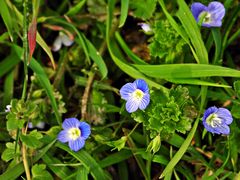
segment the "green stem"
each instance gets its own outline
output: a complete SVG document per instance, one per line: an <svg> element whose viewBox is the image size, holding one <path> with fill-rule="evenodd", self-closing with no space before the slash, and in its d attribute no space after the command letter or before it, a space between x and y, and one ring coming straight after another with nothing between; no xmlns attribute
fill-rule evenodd
<svg viewBox="0 0 240 180"><path fill-rule="evenodd" d="M21 100L25 101L27 89L28 79L28 58L29 54L28 45L28 0L23 0L23 5L24 11L23 16L24 14L23 25L23 44L24 54L23 58L24 64L24 78L22 95ZM31 180L31 176L28 162L27 155L27 149L24 143L22 143L22 148L21 146L22 154L23 163L26 175L27 180ZM26 135L25 128L22 128L22 133Z"/></svg>
<svg viewBox="0 0 240 180"><path fill-rule="evenodd" d="M28 65L27 67L28 61L29 52L28 47L28 34L27 36L28 30L28 0L24 0L23 3L24 12L23 27L23 43L24 55L23 59L24 63L24 77L23 88L22 95L21 99L24 100L25 100L26 96L27 87L28 77Z"/></svg>

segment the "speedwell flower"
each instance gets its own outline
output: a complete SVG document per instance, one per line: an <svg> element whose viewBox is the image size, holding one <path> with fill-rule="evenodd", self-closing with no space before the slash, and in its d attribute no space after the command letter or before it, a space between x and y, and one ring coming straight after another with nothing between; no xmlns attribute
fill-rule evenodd
<svg viewBox="0 0 240 180"><path fill-rule="evenodd" d="M149 89L147 83L142 79L137 79L132 83L128 83L123 86L120 90L120 92L121 98L127 101L126 104L126 110L130 113L134 112L135 111L139 108L139 109L144 110L148 105L150 101Z"/></svg>
<svg viewBox="0 0 240 180"><path fill-rule="evenodd" d="M193 15L197 22L202 21L202 26L207 27L220 27L222 24L222 20L225 14L225 9L222 3L214 1L210 3L208 4L210 5L206 6L198 2L192 4L191 6L191 10Z"/></svg>
<svg viewBox="0 0 240 180"><path fill-rule="evenodd" d="M231 114L230 111L225 108L218 108L214 106L209 108L204 112L203 120L203 124L207 131L211 132L212 133L228 135L230 132L230 130L229 125L232 123L233 119Z"/></svg>
<svg viewBox="0 0 240 180"><path fill-rule="evenodd" d="M89 136L91 132L89 123L84 122L80 122L78 119L74 118L69 118L65 119L62 125L63 129L58 135L58 140L63 143L69 142L68 143L68 144L71 150L75 151L79 151L85 145L85 141Z"/></svg>

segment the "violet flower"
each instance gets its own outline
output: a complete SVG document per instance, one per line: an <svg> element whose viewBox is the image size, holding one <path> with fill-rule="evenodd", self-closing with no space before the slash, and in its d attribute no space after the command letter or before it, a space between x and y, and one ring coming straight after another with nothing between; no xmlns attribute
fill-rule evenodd
<svg viewBox="0 0 240 180"><path fill-rule="evenodd" d="M62 125L63 129L58 135L57 139L61 142L64 143L68 142L68 144L71 150L76 151L78 151L85 146L85 141L89 136L91 133L90 126L88 123L84 122L80 122L78 119L74 118L67 118L69 119L65 119Z"/></svg>
<svg viewBox="0 0 240 180"><path fill-rule="evenodd" d="M230 132L230 130L229 125L232 123L233 119L231 114L230 111L225 108L218 108L214 106L209 108L204 112L203 119L203 124L207 131L208 131L212 133L228 135Z"/></svg>
<svg viewBox="0 0 240 180"><path fill-rule="evenodd" d="M210 3L208 4L210 5L206 6L201 3L197 2L192 4L191 6L191 10L193 15L197 22L202 21L202 23L201 25L205 27L220 27L222 24L222 20L225 14L225 9L222 3L214 1Z"/></svg>
<svg viewBox="0 0 240 180"><path fill-rule="evenodd" d="M122 98L123 99L127 101L126 106L126 110L130 113L135 112L138 108L142 110L144 110L148 105L150 101L149 89L147 83L142 79L137 79L132 83L128 83L123 86L120 90L120 94Z"/></svg>

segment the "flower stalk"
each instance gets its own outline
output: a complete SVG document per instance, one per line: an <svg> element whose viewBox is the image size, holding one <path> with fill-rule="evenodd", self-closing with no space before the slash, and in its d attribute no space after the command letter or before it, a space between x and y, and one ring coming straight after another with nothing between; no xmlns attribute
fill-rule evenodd
<svg viewBox="0 0 240 180"><path fill-rule="evenodd" d="M23 3L23 10L24 8L23 17L24 15L23 22L23 47L24 53L23 57L24 67L24 79L23 86L22 95L21 99L24 101L26 97L27 88L28 80L28 58L29 54L28 43L28 0L24 0ZM31 180L31 176L28 162L27 155L27 149L25 144L23 142L21 147L23 163L26 175L27 180ZM26 134L25 130L26 129L22 128L22 133L25 134Z"/></svg>

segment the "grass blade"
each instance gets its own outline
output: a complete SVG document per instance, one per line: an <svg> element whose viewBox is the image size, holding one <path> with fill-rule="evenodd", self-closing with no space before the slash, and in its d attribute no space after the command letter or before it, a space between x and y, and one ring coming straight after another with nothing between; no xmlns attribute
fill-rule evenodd
<svg viewBox="0 0 240 180"><path fill-rule="evenodd" d="M7 5L5 0L1 0L0 3L0 13L4 22L5 26L6 25L11 41L13 41L13 22L15 22L11 19L14 18L10 15L13 13L10 13L10 12Z"/></svg>
<svg viewBox="0 0 240 180"><path fill-rule="evenodd" d="M128 13L129 1L130 0L121 0L121 12L120 17L119 28L121 28L124 24L127 18Z"/></svg>
<svg viewBox="0 0 240 180"><path fill-rule="evenodd" d="M90 156L86 151L82 150L78 152L75 152L69 149L70 148L66 145L61 143L57 143L56 146L67 152L75 158L84 165L85 168L90 172L94 179L102 179L100 180L110 179L110 178L107 173L105 173L98 163L95 160L95 159Z"/></svg>
<svg viewBox="0 0 240 180"><path fill-rule="evenodd" d="M172 79L187 78L212 77L210 76L230 77L240 77L240 71L233 69L220 66L203 64L165 64L163 65L133 65L141 72L151 77L158 78L168 79L168 78Z"/></svg>
<svg viewBox="0 0 240 180"><path fill-rule="evenodd" d="M199 118L198 117L193 126L193 127L188 135L186 139L183 143L180 148L174 156L167 165L166 167L159 178L159 179L164 177L165 176L170 172L171 172L182 157L187 150L187 149L189 146L191 142L197 128L199 122Z"/></svg>
<svg viewBox="0 0 240 180"><path fill-rule="evenodd" d="M206 48L202 39L200 31L195 19L194 18L189 8L184 0L177 0L177 1L179 5L179 10L177 13L177 15L181 22L185 30L188 35L191 42L194 48L200 64L208 64L208 54Z"/></svg>

